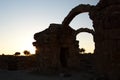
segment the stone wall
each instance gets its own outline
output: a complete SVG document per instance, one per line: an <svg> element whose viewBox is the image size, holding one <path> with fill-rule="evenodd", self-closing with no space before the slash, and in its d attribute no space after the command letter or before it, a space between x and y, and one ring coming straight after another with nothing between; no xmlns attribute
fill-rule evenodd
<svg viewBox="0 0 120 80"><path fill-rule="evenodd" d="M120 73L120 57L119 59L120 55L120 35L119 37L120 33L120 22L119 24L120 20L120 0L101 0L100 3L93 8L91 12L90 10L90 17L93 21L93 26L95 30L95 34L94 38L95 42L95 51L97 63L97 66L101 72L106 74L107 76L108 74L110 78L111 76L111 80L116 80L118 77Z"/></svg>
<svg viewBox="0 0 120 80"><path fill-rule="evenodd" d="M41 64L40 65L41 69L44 68L48 69L51 68L58 68L60 69L64 67L75 67L79 66L78 58L79 48L78 41L76 41L75 30L68 26L69 27L64 27L63 25L59 24L51 24L47 29L41 32L35 34L34 37L36 41L36 42L33 43L34 47L35 46L37 50L36 49L36 53L38 56L39 60Z"/></svg>
<svg viewBox="0 0 120 80"><path fill-rule="evenodd" d="M5 56L0 56L0 69L5 70L29 70L36 67L37 63L36 65L36 57L34 56L17 56L7 55L3 55Z"/></svg>

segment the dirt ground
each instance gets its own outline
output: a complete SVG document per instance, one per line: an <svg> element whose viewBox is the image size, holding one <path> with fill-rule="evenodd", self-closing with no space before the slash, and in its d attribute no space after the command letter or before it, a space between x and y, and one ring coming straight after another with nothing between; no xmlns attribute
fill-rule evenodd
<svg viewBox="0 0 120 80"><path fill-rule="evenodd" d="M40 74L37 74L31 73L27 71L14 71L0 70L0 80L94 80L94 75L89 74L91 73L88 74L88 73L81 72L77 73L79 72L74 73L76 72L72 73L73 72L69 73L65 73L51 74L46 74L48 75L42 74L44 75Z"/></svg>

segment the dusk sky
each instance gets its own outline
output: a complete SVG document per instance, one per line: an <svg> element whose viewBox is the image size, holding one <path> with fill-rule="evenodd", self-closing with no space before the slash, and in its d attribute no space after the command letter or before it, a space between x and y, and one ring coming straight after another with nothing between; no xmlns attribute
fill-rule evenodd
<svg viewBox="0 0 120 80"><path fill-rule="evenodd" d="M19 52L23 53L24 50L28 50L32 53L36 52L35 51L35 48L33 47L32 42L34 42L33 35L36 33L48 28L51 23L56 23L61 24L64 19L67 15L71 9L80 4L88 4L95 5L97 4L99 0L0 0L0 54L14 54L15 52ZM88 13L84 13L77 16L76 16L70 24L70 25L73 29L77 29L83 27L93 29L92 25L92 21L89 18ZM81 41L80 42L80 48L85 48L86 50L86 52L93 52L94 48L93 38L91 34L85 33L81 33L77 36L77 40Z"/></svg>

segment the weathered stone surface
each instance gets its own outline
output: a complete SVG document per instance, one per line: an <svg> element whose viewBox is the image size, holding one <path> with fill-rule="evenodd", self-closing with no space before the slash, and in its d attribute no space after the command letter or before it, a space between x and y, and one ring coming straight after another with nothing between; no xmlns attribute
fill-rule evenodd
<svg viewBox="0 0 120 80"><path fill-rule="evenodd" d="M93 11L90 11L90 17L93 21L93 26L95 30L95 34L94 38L95 42L95 51L97 63L97 66L101 72L107 74L111 79L112 80L118 80L119 77L118 77L120 73L120 57L119 59L115 57L120 56L120 49L119 51L120 43L120 35L119 37L120 33L120 22L119 24L120 20L120 0L101 0L99 4L98 5L94 7Z"/></svg>
<svg viewBox="0 0 120 80"><path fill-rule="evenodd" d="M36 42L33 42L33 44L36 48L36 55L38 55L37 57L40 65L38 66L43 70L47 70L53 68L53 69L58 68L56 69L69 68L78 69L80 67L79 52L79 43L76 39L76 35L81 32L88 32L94 34L94 31L86 28L82 28L75 31L76 30L72 29L69 25L64 26L66 25L60 24L50 24L49 28L48 28L45 30L41 32L37 33L34 36L34 40L35 38Z"/></svg>
<svg viewBox="0 0 120 80"><path fill-rule="evenodd" d="M38 33L36 33L34 37L36 41L32 44L36 47L36 54L39 55L41 63L47 63L45 66L52 66L61 67L59 66L66 67L77 67L79 63L78 55L79 51L79 48L78 41L76 41L76 37L77 33L85 31L85 32L89 32L92 34L93 34L95 44L95 48L94 55L96 58L96 66L99 72L100 72L103 74L108 76L110 80L119 80L120 72L120 57L119 59L120 53L120 10L120 0L100 0L100 1L96 6L86 5L80 5L72 9L69 14L68 14L60 25L58 24L51 24L50 27L42 32ZM93 27L95 31L87 29L89 30L80 29L76 31L72 29L69 25L69 24L73 19L75 16L84 12L89 12L90 19L92 19L93 23ZM49 65L46 65L48 64L49 62Z"/></svg>
<svg viewBox="0 0 120 80"><path fill-rule="evenodd" d="M68 26L69 27L64 27L63 25L57 24L51 24L49 27L49 28L42 32L38 33L36 33L34 37L36 41L36 42L33 43L34 46L36 46L36 54L39 55L41 63L41 66L44 62L45 63L44 67L70 67L70 66L72 67L76 67L78 64L77 60L78 58L79 48L78 41L76 41L75 30Z"/></svg>

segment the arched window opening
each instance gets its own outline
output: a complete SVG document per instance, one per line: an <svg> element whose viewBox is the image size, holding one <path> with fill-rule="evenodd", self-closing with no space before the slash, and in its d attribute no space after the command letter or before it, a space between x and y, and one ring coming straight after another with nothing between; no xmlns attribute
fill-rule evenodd
<svg viewBox="0 0 120 80"><path fill-rule="evenodd" d="M80 54L91 54L89 53L93 54L94 53L95 45L94 47L93 35L89 33L83 32L81 33L79 33L76 37L79 42L79 47L80 49L84 49L85 51L84 52L80 52Z"/></svg>

